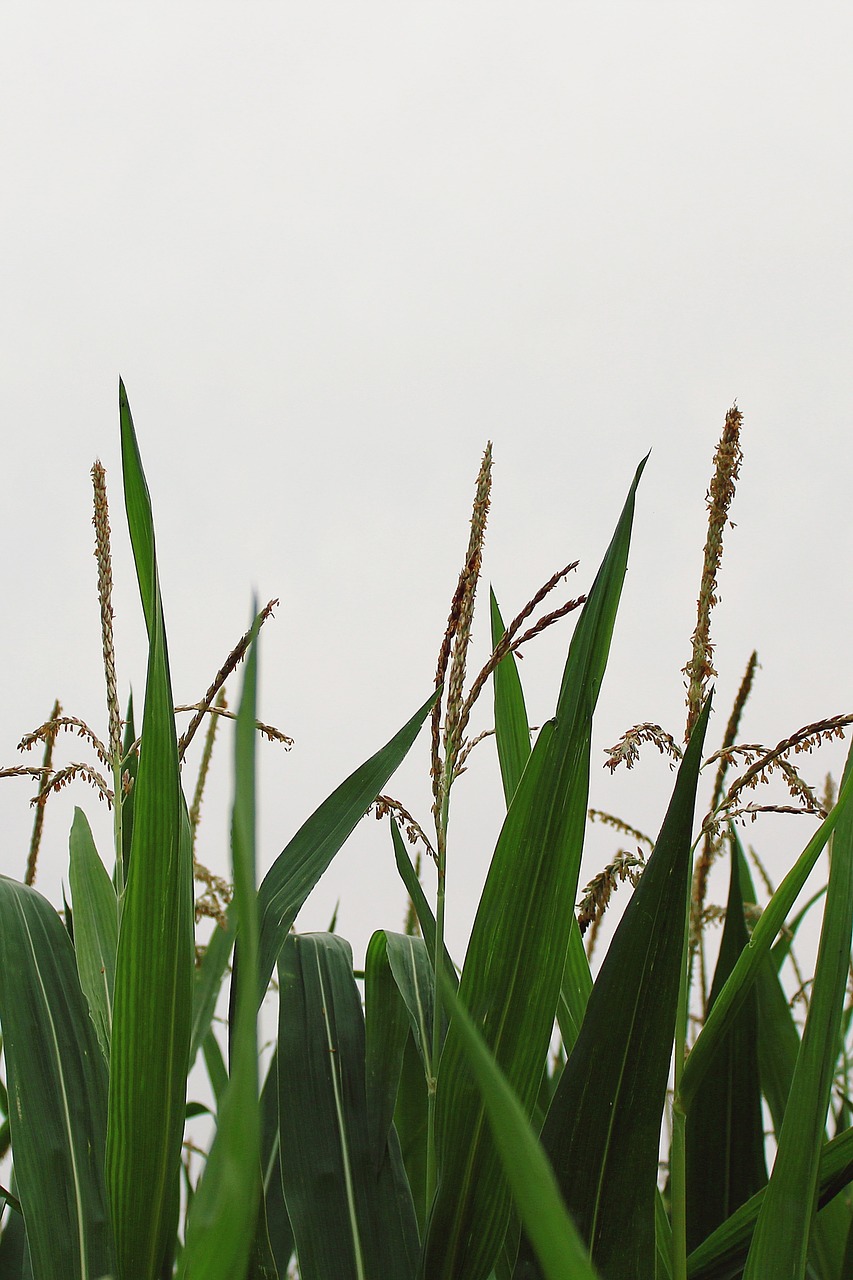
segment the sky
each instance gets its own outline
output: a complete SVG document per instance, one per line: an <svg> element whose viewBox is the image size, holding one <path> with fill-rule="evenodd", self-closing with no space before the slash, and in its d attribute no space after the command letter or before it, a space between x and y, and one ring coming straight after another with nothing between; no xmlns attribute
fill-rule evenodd
<svg viewBox="0 0 853 1280"><path fill-rule="evenodd" d="M294 749L259 744L259 873L264 872L311 811L426 700L465 546L476 475L486 441L494 442L494 486L471 661L476 671L488 656L488 584L509 618L557 568L581 560L558 603L590 587L640 458L652 450L639 492L629 567L595 726L590 802L656 834L674 777L650 746L632 773L604 770L604 751L632 724L653 720L679 739L706 524L705 494L725 413L736 399L743 414L743 459L714 616L718 703L707 743L715 750L751 649L761 664L741 737L770 745L821 717L850 711L850 503L853 322L849 71L853 20L846 5L480 3L346 4L4 6L0 21L1 422L6 480L0 514L4 555L2 766L39 762L16 751L20 737L47 718L54 699L107 737L88 470L98 457L107 469L113 537L118 675L122 699L145 688L144 628L121 504L117 380L127 387L152 497L175 702L196 702L248 623L253 595L282 602L261 636L261 718L294 737ZM405 905L386 826L367 818L332 865L297 921L300 929L325 929L339 901L337 929L352 942L357 965L374 928L401 928ZM448 850L448 940L460 961L502 817L494 740L485 740L455 788ZM110 817L80 783L49 803L37 887L59 906L73 805L84 807L108 860ZM532 724L552 715L573 623L567 621L529 645L521 670ZM233 737L219 734L200 832L199 858L226 874ZM0 778L1 872L22 877L32 820L29 781ZM777 882L815 829L811 818L766 818L746 830ZM427 826L430 817L426 734L388 789ZM804 763L809 782L841 770L846 748L840 743ZM614 837L591 831L582 883L614 852ZM68 736L56 748L59 763L82 758L84 746ZM472 728L491 725L485 693Z"/></svg>

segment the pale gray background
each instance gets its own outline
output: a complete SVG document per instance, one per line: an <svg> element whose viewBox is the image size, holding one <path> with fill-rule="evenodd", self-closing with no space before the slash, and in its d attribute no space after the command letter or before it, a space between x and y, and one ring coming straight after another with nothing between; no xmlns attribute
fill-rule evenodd
<svg viewBox="0 0 853 1280"><path fill-rule="evenodd" d="M88 471L96 455L106 464L112 497L119 679L142 699L143 629L120 500L116 378L125 377L153 497L176 701L196 700L247 623L252 592L283 601L262 639L262 716L295 736L294 752L260 745L260 872L324 795L400 726L427 695L465 543L473 484L485 440L494 440L495 480L481 607L491 580L509 617L554 569L581 557L571 595L590 585L640 456L653 449L639 495L629 571L596 727L591 802L656 831L673 776L651 747L630 776L604 772L602 751L635 721L656 720L679 738L684 726L683 686L705 530L704 495L724 414L736 396L743 411L745 460L715 618L720 693L708 745L716 747L751 647L763 663L742 736L771 743L812 719L850 709L851 217L851 22L847 5L366 3L143 6L6 6L0 16L3 505L2 764L16 764L18 739L47 716L54 696L106 735ZM374 927L400 927L404 905L384 825L365 822L304 909L300 928L324 928L339 897L339 927L360 957ZM449 870L451 946L460 960L502 812L493 747L483 743L455 792ZM107 811L80 785L49 806L38 886L58 904L73 803L85 806L105 855L111 838ZM570 630L566 625L529 649L522 669L534 724L552 713ZM204 810L201 857L226 870L231 738L223 733ZM3 873L22 875L31 819L27 781L0 785ZM779 879L815 824L774 818L748 830ZM426 736L390 789L428 822ZM805 767L813 783L844 760L839 747ZM597 834L584 871L595 871L615 844ZM488 653L487 611L475 622L475 665ZM57 759L80 758L81 745L66 737ZM474 728L490 724L487 697Z"/></svg>

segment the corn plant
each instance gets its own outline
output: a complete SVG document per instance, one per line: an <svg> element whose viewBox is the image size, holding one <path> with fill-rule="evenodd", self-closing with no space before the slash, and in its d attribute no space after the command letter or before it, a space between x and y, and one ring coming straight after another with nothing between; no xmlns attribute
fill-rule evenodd
<svg viewBox="0 0 853 1280"><path fill-rule="evenodd" d="M740 464L740 411L727 414L708 497L709 521L692 652L686 667L687 713L683 745L654 723L633 726L608 753L608 767L633 766L644 742L670 754L678 770L654 840L619 817L589 809L592 724L615 627L644 460L637 469L609 545L588 592L534 617L577 564L561 569L506 626L491 593L492 655L472 681L467 662L491 491L491 447L478 476L470 536L429 695L392 738L329 794L256 883L255 747L257 734L285 736L257 720L258 634L272 607L253 611L253 623L198 703L185 734L177 736L151 504L127 396L119 395L124 500L148 641L146 689L138 738L131 703L121 725L113 644L109 532L104 469L94 466L95 516L109 727L107 743L59 707L21 746L44 748L42 765L1 771L38 779L37 818L24 882L0 876L0 1020L5 1066L0 1151L11 1156L0 1245L0 1275L38 1280L279 1279L326 1280L686 1280L853 1275L853 1166L849 1058L853 1002L846 999L853 920L853 768L819 800L792 757L844 732L853 715L813 722L770 749L736 741L757 658L751 657L719 750L706 754L715 676L710 626L727 519ZM410 900L405 928L373 932L362 973L355 973L350 945L334 932L298 934L293 927L309 894L368 810L389 821L388 849ZM461 965L446 950L445 875L453 850L450 795L478 742L494 733L506 811ZM82 808L76 810L69 841L70 902L59 912L31 886L46 801L73 777L93 784L113 807L113 851L103 861ZM236 720L230 883L194 862L194 838L216 721L227 714L224 681L246 660ZM541 631L573 612L577 617L552 717L532 734L515 655ZM742 840L739 823L767 808L812 813L818 826L776 888ZM384 788L428 725L434 835ZM822 900L824 921L802 1026L780 978L803 918ZM210 1078L216 1129L198 1175L186 1152L188 1072L201 1054ZM601 820L649 852L622 850L578 893L585 831ZM634 888L594 978L589 964L604 911L622 880ZM272 1062L260 1078L257 1015L271 983L278 987L278 1028ZM82 734L99 762L54 768L56 737L67 728ZM209 725L198 783L188 804L181 770L189 741L207 716ZM758 805L751 789L775 771L795 803ZM825 889L797 909L805 883L824 849L832 851ZM490 685L495 729L471 736L471 709ZM712 866L728 862L727 904L708 904ZM214 1015L220 992L228 996L227 1052L219 1042ZM697 799L703 768L715 779L707 812ZM707 953L718 921L723 928L710 984ZM206 915L216 919L206 943L196 931ZM422 859L436 872L433 895Z"/></svg>

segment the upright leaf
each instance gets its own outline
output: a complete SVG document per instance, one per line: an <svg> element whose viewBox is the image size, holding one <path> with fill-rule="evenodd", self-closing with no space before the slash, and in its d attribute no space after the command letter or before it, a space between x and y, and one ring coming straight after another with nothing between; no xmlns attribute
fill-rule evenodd
<svg viewBox="0 0 853 1280"><path fill-rule="evenodd" d="M767 1182L757 1043L757 994L752 990L719 1045L710 1070L705 1075L686 1121L687 1223L687 1249L692 1250ZM749 939L744 916L737 845L733 839L730 846L730 883L725 922L709 1002L713 1004Z"/></svg>
<svg viewBox="0 0 853 1280"><path fill-rule="evenodd" d="M823 1141L833 1075L839 1048L839 1034L853 928L853 815L848 804L839 819L834 833L823 923L810 1003L771 1178L762 1205L744 1273L744 1280L752 1280L771 1275L786 1275L799 1280L805 1273L809 1235L817 1205L819 1158ZM853 751L851 747L842 784L853 776Z"/></svg>
<svg viewBox="0 0 853 1280"><path fill-rule="evenodd" d="M531 752L530 734L523 692L514 655L509 651L497 665L493 673L495 732L505 800L508 808ZM490 593L492 647L495 648L506 631L493 589Z"/></svg>
<svg viewBox="0 0 853 1280"><path fill-rule="evenodd" d="M41 1280L94 1280L113 1269L112 1240L107 1209L104 1166L107 1084L105 1063L79 982L73 947L53 907L33 889L0 875L0 1019L8 1082L12 1144L18 1193L23 1210L34 1273Z"/></svg>
<svg viewBox="0 0 853 1280"><path fill-rule="evenodd" d="M581 1032L564 1069L542 1131L542 1144L550 1159L567 1206L599 1270L606 1280L654 1280L656 1263L655 1202L661 1121L665 1101L681 975L690 872L691 836L701 753L710 710L710 696L692 732L658 840L616 931L590 996ZM529 1243L522 1240L514 1280L531 1280L541 1274Z"/></svg>
<svg viewBox="0 0 853 1280"><path fill-rule="evenodd" d="M551 1037L573 917L587 809L592 718L606 664L627 561L636 489L644 463L637 471L616 530L572 638L554 720L545 724L516 788L496 848L476 916L459 990L460 996L527 1116L532 1114ZM483 1100L469 1067L461 1035L451 1022L439 1068L436 1106L439 1183L429 1222L422 1273L429 1280L485 1280L494 1265L506 1231L510 1204L508 1185L492 1135L486 1123Z"/></svg>
<svg viewBox="0 0 853 1280"><path fill-rule="evenodd" d="M182 1143L192 1001L194 931L191 834L180 782L167 647L157 572L151 505L124 385L120 385L120 411L125 503L149 642L140 757L134 795L134 815L129 873L121 907L116 967L107 1140L107 1179L116 1240L119 1280L152 1280L163 1258L174 1210L174 1190Z"/></svg>
<svg viewBox="0 0 853 1280"><path fill-rule="evenodd" d="M87 1000L104 1056L108 1062L111 1033L118 924L116 895L114 887L96 849L89 824L82 810L75 808L69 843L70 849L69 876L74 907L75 934L74 941L80 983Z"/></svg>
<svg viewBox="0 0 853 1280"><path fill-rule="evenodd" d="M382 1277L404 1280L414 1275L418 1249L415 1214L394 1129L390 1131L378 1172L371 1150L365 1085L364 1022L348 944L335 934L287 935L279 962L280 999L278 1070L283 1184L288 1213L293 1229L302 1280L371 1280Z"/></svg>
<svg viewBox="0 0 853 1280"><path fill-rule="evenodd" d="M232 825L233 904L240 941L240 964L233 977L240 987L231 1052L232 1072L217 1112L217 1130L189 1212L186 1240L179 1273L183 1280L241 1280L247 1274L261 1190L256 1011L254 996L257 987L258 923L255 887L255 725L257 674L257 635L249 648L236 727L235 790Z"/></svg>

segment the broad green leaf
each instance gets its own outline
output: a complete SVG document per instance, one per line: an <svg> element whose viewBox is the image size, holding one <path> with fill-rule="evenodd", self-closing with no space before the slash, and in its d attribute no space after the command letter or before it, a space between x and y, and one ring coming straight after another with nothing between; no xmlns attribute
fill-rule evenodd
<svg viewBox="0 0 853 1280"><path fill-rule="evenodd" d="M22 1206L34 1271L40 1280L91 1280L112 1270L113 1261L104 1172L107 1084L105 1063L80 985L73 947L53 907L34 890L0 875L0 1015L9 1094L12 1143L18 1195Z"/></svg>
<svg viewBox="0 0 853 1280"><path fill-rule="evenodd" d="M326 799L303 825L276 860L264 878L258 892L261 925L258 1003L262 1001L284 939L309 894L385 784L401 763L415 739L438 694L432 695L390 742L360 767Z"/></svg>
<svg viewBox="0 0 853 1280"><path fill-rule="evenodd" d="M686 1120L687 1250L692 1250L767 1182L757 1043L757 1002L755 988L749 994L719 1044L711 1068L701 1082ZM730 842L730 881L725 920L709 1001L711 1008L749 940L743 909L737 844Z"/></svg>
<svg viewBox="0 0 853 1280"><path fill-rule="evenodd" d="M637 471L615 533L573 634L554 719L543 727L515 791L501 831L475 919L459 989L460 997L528 1116L532 1113L553 1028L573 917L587 810L592 718L605 668L627 561L636 489L644 463ZM436 1104L436 1123L439 1181L429 1223L422 1273L426 1280L486 1280L497 1258L507 1227L510 1205L508 1185L494 1141L486 1123L482 1097L471 1074L461 1037L450 1023L439 1069Z"/></svg>
<svg viewBox="0 0 853 1280"><path fill-rule="evenodd" d="M89 824L82 810L75 808L69 843L70 849L69 875L73 902L75 929L74 944L81 987L87 999L91 1015L105 1059L109 1060L118 925L115 889L96 849Z"/></svg>
<svg viewBox="0 0 853 1280"><path fill-rule="evenodd" d="M256 992L259 937L255 882L255 734L257 675L257 622L248 654L235 734L235 793L232 824L233 905L240 942L240 962L233 979L239 987L230 1053L232 1066L229 1081L218 1101L216 1133L189 1212L186 1239L179 1272L181 1280L243 1280L249 1264L261 1191L257 1024Z"/></svg>
<svg viewBox="0 0 853 1280"><path fill-rule="evenodd" d="M217 1110L221 1103L227 1088L229 1077L220 1045L213 1028L209 1027L202 1044L202 1049L205 1065L215 1101Z"/></svg>
<svg viewBox="0 0 853 1280"><path fill-rule="evenodd" d="M493 673L495 732L505 800L508 808L531 752L530 734L523 692L514 655L510 651L498 664ZM505 628L494 592L490 589L491 625L491 639L493 650L504 634Z"/></svg>
<svg viewBox="0 0 853 1280"><path fill-rule="evenodd" d="M369 940L365 961L365 1080L370 1146L375 1165L378 1170L384 1156L386 1141L392 1125L406 1039L410 1029L408 1013L388 962L386 931L376 931Z"/></svg>
<svg viewBox="0 0 853 1280"><path fill-rule="evenodd" d="M120 412L125 504L149 641L149 652L142 727L142 744L134 795L134 814L129 872L121 903L115 982L106 1158L107 1182L117 1249L118 1280L153 1280L169 1243L183 1130L192 1000L194 930L191 834L180 782L166 639L157 574L150 500L125 391L120 385Z"/></svg>
<svg viewBox="0 0 853 1280"><path fill-rule="evenodd" d="M378 1173L370 1149L365 1081L364 1021L348 943L334 934L287 935L278 964L280 999L278 1054L279 1110L284 1194L294 1235L302 1280L372 1280L381 1276L403 1280L413 1276L419 1250L415 1214L394 1128L391 1132Z"/></svg>
<svg viewBox="0 0 853 1280"><path fill-rule="evenodd" d="M481 1092L488 1121L523 1224L533 1244L542 1273L549 1280L596 1280L597 1272L590 1262L588 1251L563 1203L553 1172L524 1110L443 972L440 976L444 997L452 1012L453 1022Z"/></svg>
<svg viewBox="0 0 853 1280"><path fill-rule="evenodd" d="M744 1264L760 1209L766 1193L765 1187L741 1207L688 1257L688 1280L731 1280L742 1275ZM818 1169L818 1205L827 1205L853 1181L853 1128L822 1146Z"/></svg>
<svg viewBox="0 0 853 1280"><path fill-rule="evenodd" d="M427 1171L428 1098L427 1084L422 1059L415 1044L414 1035L410 1034L406 1041L395 1107L394 1120L404 1165L418 1220L418 1228L421 1236L425 1227Z"/></svg>
<svg viewBox="0 0 853 1280"><path fill-rule="evenodd" d="M692 733L657 842L616 931L593 988L580 1034L566 1065L542 1131L542 1145L553 1166L562 1195L595 1264L609 1280L654 1280L656 1264L655 1202L661 1122L665 1102L683 960L684 929L689 896L692 826L702 748L711 706L710 696ZM515 1280L530 1280L540 1274L527 1241L521 1242Z"/></svg>
<svg viewBox="0 0 853 1280"><path fill-rule="evenodd" d="M700 1080L712 1061L717 1039L723 1035L755 980L762 961L767 955L818 858L853 795L853 771L847 773L836 804L811 839L766 906L753 931L749 948L742 952L733 972L719 996L686 1061L680 1087L680 1105L687 1113Z"/></svg>
<svg viewBox="0 0 853 1280"><path fill-rule="evenodd" d="M390 823L396 866L414 906L419 925L430 956L435 955L436 920L434 915L418 878L406 851L397 823L392 815ZM457 986L456 970L447 949L443 946L445 968L453 983Z"/></svg>
<svg viewBox="0 0 853 1280"><path fill-rule="evenodd" d="M809 1008L782 1127L774 1167L757 1222L744 1273L744 1280L774 1275L804 1276L809 1236L816 1208L819 1160L839 1043L839 1033L853 930L853 814L848 803L835 828L823 923ZM851 748L842 785L842 795L853 774L853 752Z"/></svg>
<svg viewBox="0 0 853 1280"><path fill-rule="evenodd" d="M434 982L430 959L424 939L378 930L372 936L368 945L365 964L366 1088L372 1150L377 1167L381 1161L393 1119L407 1036L411 1031L425 1066L425 1074L429 1073L434 1000Z"/></svg>

